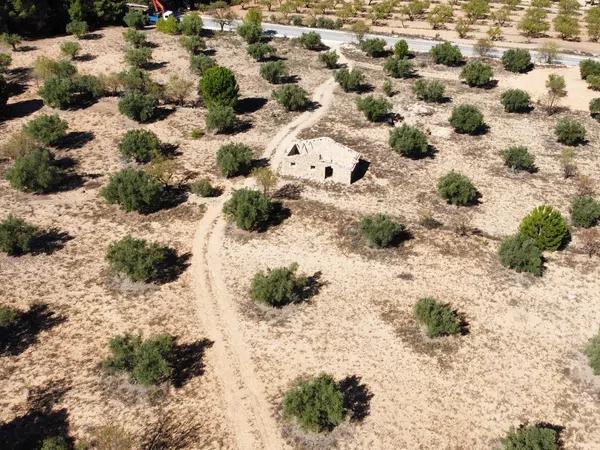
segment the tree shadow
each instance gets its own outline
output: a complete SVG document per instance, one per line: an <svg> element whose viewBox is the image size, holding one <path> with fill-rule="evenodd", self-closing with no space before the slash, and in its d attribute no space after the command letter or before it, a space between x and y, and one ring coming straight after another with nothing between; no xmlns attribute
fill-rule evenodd
<svg viewBox="0 0 600 450"><path fill-rule="evenodd" d="M338 384L339 389L342 391L344 399L344 406L349 415L350 421L355 422L360 422L370 414L370 402L374 395L371 392L365 384L361 382L361 378L355 375L352 375L340 380Z"/></svg>
<svg viewBox="0 0 600 450"><path fill-rule="evenodd" d="M0 424L0 441L3 443L2 450L31 450L40 448L43 440L49 437L55 437L60 436L64 438L69 442L68 435L69 430L68 413L67 409L63 408L56 411L41 411L33 410L29 411L24 415L16 418L7 423Z"/></svg>
<svg viewBox="0 0 600 450"><path fill-rule="evenodd" d="M175 388L182 388L191 378L203 375L205 367L203 359L206 350L212 346L215 342L205 338L191 343L175 345L174 353L172 383Z"/></svg>
<svg viewBox="0 0 600 450"><path fill-rule="evenodd" d="M3 115L8 120L25 117L41 109L44 105L42 100L38 99L34 99L30 100L26 100L6 105Z"/></svg>
<svg viewBox="0 0 600 450"><path fill-rule="evenodd" d="M24 53L36 50L38 49L38 47L33 45L21 45L23 46L19 46L16 51Z"/></svg>
<svg viewBox="0 0 600 450"><path fill-rule="evenodd" d="M22 94L27 91L27 87L26 83L15 81L8 83L7 89L7 93L9 97L13 97Z"/></svg>
<svg viewBox="0 0 600 450"><path fill-rule="evenodd" d="M144 64L144 69L150 71L151 71L157 70L165 67L169 64L166 61L158 62L151 61Z"/></svg>
<svg viewBox="0 0 600 450"><path fill-rule="evenodd" d="M259 159L254 159L252 160L250 169L245 173L246 175L252 171L253 169L260 168L269 167L269 162L271 161L267 158L257 158Z"/></svg>
<svg viewBox="0 0 600 450"><path fill-rule="evenodd" d="M229 133L224 133L227 134L234 134L243 133L248 131L253 128L253 125L251 121L237 119L235 124L234 126Z"/></svg>
<svg viewBox="0 0 600 450"><path fill-rule="evenodd" d="M39 333L50 329L62 323L66 320L66 316L58 315L50 310L47 304L35 304L30 307L28 311L20 313L16 321L12 324L6 327L0 327L0 355L5 356L15 356L20 354L30 346L37 342Z"/></svg>
<svg viewBox="0 0 600 450"><path fill-rule="evenodd" d="M95 138L95 134L93 132L85 131L87 132L77 131L75 132L70 132L56 143L55 147L59 149L77 149L81 148L91 141Z"/></svg>
<svg viewBox="0 0 600 450"><path fill-rule="evenodd" d="M321 288L327 284L321 280L322 276L322 271L317 271L312 275L306 278L306 281L302 287L297 294L297 302L302 302L307 300L315 296L319 293Z"/></svg>
<svg viewBox="0 0 600 450"><path fill-rule="evenodd" d="M140 450L182 450L198 444L202 427L198 424L194 424L190 421L178 416L174 416L172 412L167 412L159 414L159 420L144 431L142 441L140 446Z"/></svg>
<svg viewBox="0 0 600 450"><path fill-rule="evenodd" d="M369 93L374 91L374 86L368 83L363 83L354 90L355 93L362 94Z"/></svg>
<svg viewBox="0 0 600 450"><path fill-rule="evenodd" d="M300 184L292 183L286 183L274 192L271 197L275 199L280 199L297 200L301 198L301 195L304 190L304 186Z"/></svg>
<svg viewBox="0 0 600 450"><path fill-rule="evenodd" d="M271 209L270 213L269 218L258 230L260 232L265 232L268 228L279 225L291 216L291 210L283 205L283 203L279 202L273 202L271 205Z"/></svg>
<svg viewBox="0 0 600 450"><path fill-rule="evenodd" d="M81 37L82 40L98 40L102 38L103 36L103 34L99 33L88 33Z"/></svg>
<svg viewBox="0 0 600 450"><path fill-rule="evenodd" d="M79 62L89 62L94 60L98 57L95 55L93 55L89 53L86 53L76 57L75 60Z"/></svg>
<svg viewBox="0 0 600 450"><path fill-rule="evenodd" d="M159 107L158 109L157 107L154 116L149 120L145 123L155 123L163 120L167 118L172 114L176 112L176 108L169 108Z"/></svg>
<svg viewBox="0 0 600 450"><path fill-rule="evenodd" d="M74 238L67 232L62 232L56 229L50 229L40 234L34 238L31 244L31 254L34 255L43 254L50 255L64 247L66 243L72 240Z"/></svg>
<svg viewBox="0 0 600 450"><path fill-rule="evenodd" d="M370 162L363 159L360 159L351 175L351 184L356 182L363 178L366 174L370 165Z"/></svg>
<svg viewBox="0 0 600 450"><path fill-rule="evenodd" d="M179 277L190 265L191 253L185 253L179 256L174 249L168 248L166 251L166 258L163 265L159 269L159 275L151 281L161 284L165 284L171 282L176 281Z"/></svg>
<svg viewBox="0 0 600 450"><path fill-rule="evenodd" d="M152 210L149 210L148 213L156 212L162 210L166 210L171 209L178 206L186 201L188 197L188 193L184 186L168 186L163 192L161 200L157 206L157 207Z"/></svg>
<svg viewBox="0 0 600 450"><path fill-rule="evenodd" d="M265 97L248 97L242 99L238 101L234 109L237 114L248 114L256 112L262 108L268 101Z"/></svg>
<svg viewBox="0 0 600 450"><path fill-rule="evenodd" d="M278 83L275 84L295 84L299 82L301 78L297 75L286 75L288 76L281 76Z"/></svg>

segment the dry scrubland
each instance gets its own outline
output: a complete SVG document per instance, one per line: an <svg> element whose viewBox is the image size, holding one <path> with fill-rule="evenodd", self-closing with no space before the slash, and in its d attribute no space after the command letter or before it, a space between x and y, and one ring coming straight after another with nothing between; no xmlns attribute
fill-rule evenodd
<svg viewBox="0 0 600 450"><path fill-rule="evenodd" d="M576 116L586 125L589 143L574 150L578 169L600 185L600 126L583 111L563 111L550 117L538 106L526 116L506 114L498 100L503 89L530 75L512 75L494 63L497 87L485 90L467 87L458 81L459 70L433 65L422 55L413 60L420 75L443 79L451 102L429 105L431 116L413 115L412 80L394 80L393 110L429 133L434 157L411 161L392 152L387 144L389 125L368 123L354 105L357 95L336 90L334 100L317 124L301 132L302 138L327 135L361 152L370 165L365 177L348 188L306 183L300 199L283 201L291 217L262 233L246 233L229 226L210 269L223 275L233 306L236 333L247 343L257 379L286 442L303 448L492 448L511 426L542 421L564 427L562 438L567 449L592 449L600 442L599 404L600 386L581 351L600 324L597 260L582 253L577 230L566 250L547 254L545 275L539 279L502 268L496 257L500 239L515 232L522 217L538 204L549 203L566 214L577 187L573 179L564 180L553 125L560 116ZM195 430L186 448L232 448L237 439L230 427L211 344L201 306L207 293L192 291L192 266L173 282L149 288L118 282L109 272L103 256L109 243L127 233L174 246L181 255L190 252L196 226L215 199L203 200L193 196L174 208L143 216L105 205L98 192L110 174L123 167L116 150L120 135L137 125L117 113L117 99L108 97L83 110L59 112L73 133L93 133L80 144L57 152L58 157L72 159L84 183L73 190L40 196L18 193L1 180L1 216L13 213L43 228L65 233L64 246L49 254L13 258L0 255L0 284L3 303L23 309L33 304L46 304L55 322L36 336L37 342L1 359L2 422L27 414L33 392L59 385L53 408L57 422L67 417L72 435L85 439L99 426L112 422L140 434L167 411L183 426ZM146 125L164 141L178 146L176 158L193 179L207 175L227 190L233 182L217 176L214 151L226 140L250 144L258 157L280 128L298 115L285 112L269 98L272 87L257 74L259 65L248 57L240 38L220 35L207 41L217 61L235 71L245 107L246 129L232 136L207 135L196 141L188 138L191 128L202 127L206 110L187 106L165 113L162 119ZM150 391L131 387L125 379L105 376L98 368L111 335L140 329L146 335L169 332L182 344L199 343L191 356L198 369L178 387L163 387ZM364 390L365 409L331 433L317 437L304 435L280 420L280 400L292 379L325 371L340 379L351 377ZM294 263L318 281L318 293L308 301L276 310L258 306L249 299L248 286L256 271ZM434 340L425 337L413 316L413 304L423 296L434 296L458 309L468 324L468 334ZM357 221L365 214L383 212L402 218L412 237L396 248L377 250L366 247L357 234ZM92 56L77 64L80 71L94 74L122 69L122 29L105 29L98 40L82 40L83 52ZM273 43L301 84L310 94L332 75L316 61L316 54L277 40ZM467 208L448 206L435 192L438 177L453 169L470 177L482 195L479 205ZM173 38L151 32L155 61L162 63L150 74L163 83L173 71L195 80L188 68L188 57ZM490 128L487 133L475 137L453 134L447 121L453 106L465 102L479 105ZM23 105L38 109L37 85L23 73L24 92L10 99L14 116L1 123L1 143L32 116L24 116ZM515 174L504 167L498 153L510 145L526 144L536 158L537 174ZM382 60L371 59L351 48L342 50L350 64L361 67L377 95L383 83ZM61 38L35 41L36 50L14 54L14 67L30 67L36 56L57 54ZM425 210L444 225L430 231L419 224Z"/></svg>

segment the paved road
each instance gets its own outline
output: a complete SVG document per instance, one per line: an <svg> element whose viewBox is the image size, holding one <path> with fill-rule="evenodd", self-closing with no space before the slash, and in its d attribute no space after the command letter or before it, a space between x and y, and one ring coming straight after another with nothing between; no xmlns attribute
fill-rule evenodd
<svg viewBox="0 0 600 450"><path fill-rule="evenodd" d="M341 44L356 42L354 34L348 31L319 29L267 23L263 23L263 28L266 33L274 36L292 38L300 36L303 33L309 31L315 31L319 33L324 43L331 46L337 46ZM384 35L369 34L365 37L375 37L384 39L391 47L400 39L405 39L409 46L410 50L419 53L423 53L427 52L440 41L419 38L401 37L403 38ZM556 63L568 66L578 66L580 61L590 57L561 53L556 57ZM468 44L457 44L464 56L478 56L472 45ZM204 28L215 30L219 30L220 26L212 19L207 16L203 16ZM495 47L490 51L490 56L499 59L506 48ZM532 57L535 61L539 61L539 53L533 50L530 50ZM226 26L224 30L229 31L235 30L239 21L237 21L231 26Z"/></svg>

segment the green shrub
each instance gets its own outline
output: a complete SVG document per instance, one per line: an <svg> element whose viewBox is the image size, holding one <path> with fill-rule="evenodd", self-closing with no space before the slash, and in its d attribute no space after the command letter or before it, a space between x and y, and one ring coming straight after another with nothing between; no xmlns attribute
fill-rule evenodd
<svg viewBox="0 0 600 450"><path fill-rule="evenodd" d="M336 82L340 85L345 92L356 91L360 90L365 79L364 74L360 70L356 69L349 70L345 68L338 70L335 74L335 78Z"/></svg>
<svg viewBox="0 0 600 450"><path fill-rule="evenodd" d="M369 96L357 98L356 103L358 108L370 122L378 122L384 120L390 112L392 108L392 104L386 99L382 97L375 97L369 94Z"/></svg>
<svg viewBox="0 0 600 450"><path fill-rule="evenodd" d="M180 27L182 33L187 36L199 36L202 32L203 22L201 16L197 13L188 13L190 14L185 14L181 20Z"/></svg>
<svg viewBox="0 0 600 450"><path fill-rule="evenodd" d="M505 111L511 113L517 113L528 112L530 108L530 97L528 93L522 90L518 89L509 89L502 93L501 98L501 102L504 107Z"/></svg>
<svg viewBox="0 0 600 450"><path fill-rule="evenodd" d="M230 106L234 107L237 102L239 94L239 88L233 72L229 69L221 66L216 66L206 70L200 81L200 93L206 106L209 107L216 105Z"/></svg>
<svg viewBox="0 0 600 450"><path fill-rule="evenodd" d="M293 302L299 298L306 283L306 277L295 275L299 265L293 264L288 267L277 268L272 270L268 269L266 273L262 271L255 274L251 283L250 290L250 295L253 301L275 307L281 307Z"/></svg>
<svg viewBox="0 0 600 450"><path fill-rule="evenodd" d="M600 61L589 59L581 60L579 64L581 79L585 80L591 75L600 75Z"/></svg>
<svg viewBox="0 0 600 450"><path fill-rule="evenodd" d="M160 206L162 199L164 187L160 182L153 177L142 170L128 168L122 170L111 176L108 183L101 191L102 197L110 204L119 204L121 208L128 212L135 211L142 213L147 213L157 210Z"/></svg>
<svg viewBox="0 0 600 450"><path fill-rule="evenodd" d="M129 29L123 32L123 37L126 43L130 44L134 48L141 48L147 46L146 36L144 33L137 31L133 29Z"/></svg>
<svg viewBox="0 0 600 450"><path fill-rule="evenodd" d="M409 78L414 76L414 72L413 67L411 63L408 59L404 58L400 58L396 56L392 56L385 61L384 67L384 71L391 76L395 78Z"/></svg>
<svg viewBox="0 0 600 450"><path fill-rule="evenodd" d="M24 131L38 142L42 144L47 145L55 143L65 136L68 125L66 121L60 119L58 115L55 114L51 115L41 115L29 121L24 127Z"/></svg>
<svg viewBox="0 0 600 450"><path fill-rule="evenodd" d="M265 195L258 191L246 188L235 190L231 197L225 204L223 208L223 212L229 219L234 221L239 228L248 231L256 230L262 227L268 223L272 210L272 205L270 199Z"/></svg>
<svg viewBox="0 0 600 450"><path fill-rule="evenodd" d="M172 15L165 19L163 18L159 18L156 24L156 30L166 34L175 35L179 33L179 26L176 18Z"/></svg>
<svg viewBox="0 0 600 450"><path fill-rule="evenodd" d="M388 247L398 241L401 236L405 233L406 227L402 224L394 221L390 216L381 213L375 215L367 216L361 219L360 224L360 230L361 234L367 241L370 246L380 248Z"/></svg>
<svg viewBox="0 0 600 450"><path fill-rule="evenodd" d="M251 168L253 153L251 148L244 144L233 143L229 143L221 146L217 152L217 164L223 176L230 177L247 174Z"/></svg>
<svg viewBox="0 0 600 450"><path fill-rule="evenodd" d="M339 56L335 50L329 50L331 51L324 52L319 54L319 59L326 67L330 69L334 69L338 67L338 64Z"/></svg>
<svg viewBox="0 0 600 450"><path fill-rule="evenodd" d="M19 317L19 311L13 308L4 306L0 306L0 329L9 327L13 325L18 321Z"/></svg>
<svg viewBox="0 0 600 450"><path fill-rule="evenodd" d="M244 22L238 26L237 30L239 35L249 44L260 42L262 38L263 33L263 29L259 23L248 22Z"/></svg>
<svg viewBox="0 0 600 450"><path fill-rule="evenodd" d="M600 220L600 203L590 196L579 196L572 201L570 210L571 214L571 221L574 226L588 228L595 226Z"/></svg>
<svg viewBox="0 0 600 450"><path fill-rule="evenodd" d="M129 28L134 29L143 29L146 24L146 16L140 11L135 10L131 10L123 18L124 22Z"/></svg>
<svg viewBox="0 0 600 450"><path fill-rule="evenodd" d="M316 32L312 31L310 32L306 32L301 34L301 35L298 39L299 43L305 48L309 50L320 50L323 46L320 35Z"/></svg>
<svg viewBox="0 0 600 450"><path fill-rule="evenodd" d="M89 32L89 28L88 24L84 21L73 21L66 25L66 33L72 34L78 38L85 36Z"/></svg>
<svg viewBox="0 0 600 450"><path fill-rule="evenodd" d="M131 48L126 51L125 56L125 62L133 67L140 68L147 65L152 56L152 50L148 47L140 47L138 48Z"/></svg>
<svg viewBox="0 0 600 450"><path fill-rule="evenodd" d="M46 80L38 92L46 105L54 108L65 109L73 105L75 101L77 93L77 89L76 85L71 78L56 76L52 76Z"/></svg>
<svg viewBox="0 0 600 450"><path fill-rule="evenodd" d="M394 90L392 82L388 79L385 79L382 85L382 89L385 95L389 97L392 97L394 93Z"/></svg>
<svg viewBox="0 0 600 450"><path fill-rule="evenodd" d="M600 97L592 100L591 100L589 105L590 115L598 121L600 122Z"/></svg>
<svg viewBox="0 0 600 450"><path fill-rule="evenodd" d="M479 109L474 106L466 104L464 104L454 108L450 117L449 120L455 131L462 134L475 134L482 131L484 127L483 116Z"/></svg>
<svg viewBox="0 0 600 450"><path fill-rule="evenodd" d="M40 450L69 450L70 446L66 439L61 436L55 436L53 437L49 437L44 439L41 444Z"/></svg>
<svg viewBox="0 0 600 450"><path fill-rule="evenodd" d="M444 99L445 87L443 83L437 80L418 79L413 85L412 89L418 99L423 100L427 102L442 102Z"/></svg>
<svg viewBox="0 0 600 450"><path fill-rule="evenodd" d="M162 148L161 143L157 136L151 131L140 129L128 130L120 141L119 148L122 157L127 161L133 160L140 163L146 163L157 157L162 156Z"/></svg>
<svg viewBox="0 0 600 450"><path fill-rule="evenodd" d="M436 64L442 64L448 66L457 66L463 63L463 57L458 47L458 46L453 45L449 42L446 42L435 45L430 51L430 54Z"/></svg>
<svg viewBox="0 0 600 450"><path fill-rule="evenodd" d="M517 429L511 429L505 438L502 439L503 450L559 450L558 439L558 434L554 429L539 425L537 426L522 426Z"/></svg>
<svg viewBox="0 0 600 450"><path fill-rule="evenodd" d="M213 106L208 109L205 121L206 129L218 133L226 133L231 131L235 128L236 122L236 116L234 110L231 106L223 106L216 104L218 105Z"/></svg>
<svg viewBox="0 0 600 450"><path fill-rule="evenodd" d="M58 187L64 177L63 173L59 168L55 166L52 155L46 149L36 149L25 155L18 157L11 168L6 172L6 178L14 189L27 192L40 193L47 193Z"/></svg>
<svg viewBox="0 0 600 450"><path fill-rule="evenodd" d="M523 73L528 71L532 69L533 65L531 60L531 56L528 50L522 49L509 49L504 52L501 59L503 65L505 69L511 72L518 73Z"/></svg>
<svg viewBox="0 0 600 450"><path fill-rule="evenodd" d="M182 36L179 41L181 46L188 51L191 55L195 55L202 51L206 49L206 42L199 36Z"/></svg>
<svg viewBox="0 0 600 450"><path fill-rule="evenodd" d="M538 276L542 276L543 266L543 259L542 252L533 239L520 234L516 234L503 240L498 252L499 259L502 265L518 272L528 272Z"/></svg>
<svg viewBox="0 0 600 450"><path fill-rule="evenodd" d="M384 39L378 38L372 38L370 39L365 39L360 42L360 48L368 55L372 57L378 57L386 55L386 49L385 51L386 43Z"/></svg>
<svg viewBox="0 0 600 450"><path fill-rule="evenodd" d="M307 91L297 85L291 84L289 85L285 85L273 91L272 95L274 99L288 111L301 111L308 107L310 101Z"/></svg>
<svg viewBox="0 0 600 450"><path fill-rule="evenodd" d="M174 358L174 339L168 335L160 335L143 341L140 335L126 334L122 336L116 336L110 340L109 345L111 356L103 362L103 366L108 373L124 372L128 373L132 382L139 383L146 386L154 385L166 380L172 375Z"/></svg>
<svg viewBox="0 0 600 450"><path fill-rule="evenodd" d="M534 172L536 169L534 162L534 158L528 151L527 147L521 146L512 146L502 152L502 155L505 165L511 169L517 171L521 171Z"/></svg>
<svg viewBox="0 0 600 450"><path fill-rule="evenodd" d="M131 119L141 123L147 122L154 118L158 104L157 98L153 95L136 91L132 91L125 94L119 101L118 106L120 113Z"/></svg>
<svg viewBox="0 0 600 450"><path fill-rule="evenodd" d="M389 140L388 142L392 149L403 156L411 158L419 158L427 155L429 149L426 135L417 128L403 123L402 127L394 128L390 131Z"/></svg>
<svg viewBox="0 0 600 450"><path fill-rule="evenodd" d="M91 75L75 75L74 80L78 92L79 100L82 101L87 101L99 98L105 95L106 90L102 80L98 77Z"/></svg>
<svg viewBox="0 0 600 450"><path fill-rule="evenodd" d="M67 41L62 43L60 47L61 51L61 53L69 58L74 59L75 59L78 54L81 50L81 46L78 42L72 41Z"/></svg>
<svg viewBox="0 0 600 450"><path fill-rule="evenodd" d="M210 181L206 178L198 180L191 185L190 189L192 193L201 197L215 197L219 195L219 189L213 186Z"/></svg>
<svg viewBox="0 0 600 450"><path fill-rule="evenodd" d="M458 334L460 331L460 319L450 306L439 302L433 298L421 298L415 305L414 311L416 319L427 328L427 335L433 338L448 335Z"/></svg>
<svg viewBox="0 0 600 450"><path fill-rule="evenodd" d="M119 73L118 77L126 93L134 91L145 94L151 94L158 98L158 94L162 91L162 88L150 78L147 72L135 67L131 67L129 70Z"/></svg>
<svg viewBox="0 0 600 450"><path fill-rule="evenodd" d="M283 78L288 76L288 71L283 61L270 61L262 64L260 68L260 73L261 77L273 84L277 84L281 82Z"/></svg>
<svg viewBox="0 0 600 450"><path fill-rule="evenodd" d="M346 413L344 406L344 396L341 390L330 375L322 374L316 377L300 380L285 394L283 401L283 410L285 418L295 418L302 429L312 432L319 432L333 429L343 421Z"/></svg>
<svg viewBox="0 0 600 450"><path fill-rule="evenodd" d="M158 279L161 274L165 269L169 258L169 249L156 243L149 243L142 239L136 239L129 235L122 239L111 244L107 250L106 258L113 272L125 275L133 281L138 282L146 282Z"/></svg>
<svg viewBox="0 0 600 450"><path fill-rule="evenodd" d="M532 210L521 222L519 228L519 232L525 237L533 239L541 250L557 250L563 246L566 242L569 234L568 228L565 220L562 216L559 211L547 205L542 205Z"/></svg>
<svg viewBox="0 0 600 450"><path fill-rule="evenodd" d="M586 347L584 352L588 358L588 362L590 366L593 370L594 375L600 375L600 332L594 336Z"/></svg>
<svg viewBox="0 0 600 450"><path fill-rule="evenodd" d="M438 194L449 203L455 205L466 206L474 204L477 200L479 195L477 190L470 180L465 175L452 171L441 177L438 182Z"/></svg>
<svg viewBox="0 0 600 450"><path fill-rule="evenodd" d="M251 57L257 61L262 61L274 55L275 55L276 51L274 47L265 43L255 43L247 45L247 52Z"/></svg>
<svg viewBox="0 0 600 450"><path fill-rule="evenodd" d="M0 74L2 74L6 72L9 68L12 63L12 57L10 54L4 53L0 53Z"/></svg>
<svg viewBox="0 0 600 450"><path fill-rule="evenodd" d="M30 251L33 239L37 236L38 232L37 228L34 226L29 224L22 219L10 215L0 223L0 251L1 251L9 255L19 255Z"/></svg>
<svg viewBox="0 0 600 450"><path fill-rule="evenodd" d="M587 77L588 88L596 91L600 91L600 75L591 75Z"/></svg>
<svg viewBox="0 0 600 450"><path fill-rule="evenodd" d="M470 87L486 87L491 81L493 74L492 67L488 64L483 63L479 61L470 61L465 66L461 72L460 79L463 79Z"/></svg>
<svg viewBox="0 0 600 450"><path fill-rule="evenodd" d="M582 123L575 119L565 117L558 120L555 127L555 132L558 142L567 145L574 146L585 143L586 137L586 129Z"/></svg>
<svg viewBox="0 0 600 450"><path fill-rule="evenodd" d="M195 55L191 56L190 61L190 67L193 72L197 75L202 77L208 69L215 67L216 63L214 59L205 55L201 54L199 55Z"/></svg>
<svg viewBox="0 0 600 450"><path fill-rule="evenodd" d="M394 46L394 56L398 57L399 58L406 58L410 56L409 47L407 41L403 39L399 39Z"/></svg>

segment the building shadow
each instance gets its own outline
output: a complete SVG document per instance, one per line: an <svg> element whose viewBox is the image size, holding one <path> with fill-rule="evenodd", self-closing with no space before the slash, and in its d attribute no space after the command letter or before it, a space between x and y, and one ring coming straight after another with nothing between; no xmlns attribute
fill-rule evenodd
<svg viewBox="0 0 600 450"><path fill-rule="evenodd" d="M351 183L354 183L358 181L364 177L369 168L370 164L370 162L363 159L360 159L355 168L351 176Z"/></svg>

